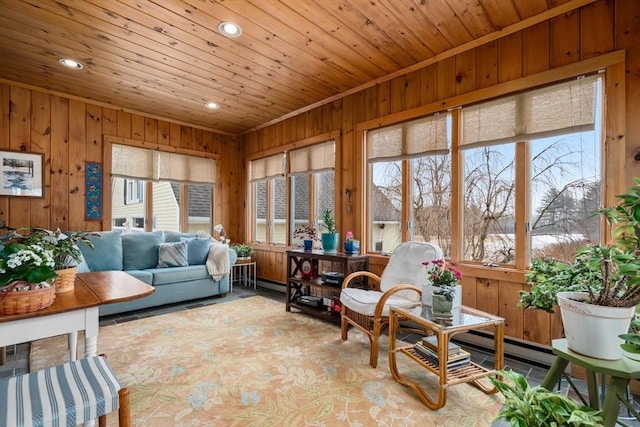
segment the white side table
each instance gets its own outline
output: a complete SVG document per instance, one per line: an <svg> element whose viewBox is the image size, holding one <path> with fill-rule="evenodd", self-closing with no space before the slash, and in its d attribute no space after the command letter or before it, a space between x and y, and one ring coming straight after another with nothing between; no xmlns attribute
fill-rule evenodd
<svg viewBox="0 0 640 427"><path fill-rule="evenodd" d="M255 291L257 285L256 268L256 262L250 259L246 260L239 259L233 266L231 273L230 282L230 291L233 292L233 287L234 283L239 283L246 287L250 287L252 286Z"/></svg>

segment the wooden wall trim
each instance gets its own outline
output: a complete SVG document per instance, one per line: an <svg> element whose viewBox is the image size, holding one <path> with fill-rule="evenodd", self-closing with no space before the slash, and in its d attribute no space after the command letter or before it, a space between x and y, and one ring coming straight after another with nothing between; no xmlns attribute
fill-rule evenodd
<svg viewBox="0 0 640 427"><path fill-rule="evenodd" d="M613 66L617 64L625 64L625 50L618 50L612 52L538 73L528 76L498 84L460 95L447 98L418 107L366 121L361 122L356 125L356 131L360 132L371 129L391 125L417 117L459 107L502 96L531 88L548 84Z"/></svg>
<svg viewBox="0 0 640 427"><path fill-rule="evenodd" d="M246 158L247 163L252 160L300 148L333 139L337 142L339 139L342 131L338 129L328 132L292 142L281 146L268 149L247 155Z"/></svg>
<svg viewBox="0 0 640 427"><path fill-rule="evenodd" d="M120 144L155 150L174 153L214 159L219 160L222 155L215 153L211 153L195 150L169 146L158 144L154 142L142 141L126 138L108 135L104 135L105 146L108 145L110 150L111 144Z"/></svg>

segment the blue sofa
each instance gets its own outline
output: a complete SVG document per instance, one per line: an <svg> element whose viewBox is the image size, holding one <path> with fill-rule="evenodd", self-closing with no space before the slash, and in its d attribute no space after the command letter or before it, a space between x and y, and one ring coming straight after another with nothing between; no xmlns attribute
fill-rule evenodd
<svg viewBox="0 0 640 427"><path fill-rule="evenodd" d="M162 231L122 233L118 231L99 231L100 237L89 237L95 246L93 250L85 244L78 245L84 258L78 266L78 272L122 270L154 287L154 293L147 297L125 302L100 306L100 316L108 315L218 295L225 295L230 291L229 274L224 274L219 280L215 280L209 273L206 265L210 244L221 245L210 238L197 237L194 233L181 233L173 231ZM228 249L229 269L235 264L237 256L233 249ZM227 248L218 248L224 253Z"/></svg>

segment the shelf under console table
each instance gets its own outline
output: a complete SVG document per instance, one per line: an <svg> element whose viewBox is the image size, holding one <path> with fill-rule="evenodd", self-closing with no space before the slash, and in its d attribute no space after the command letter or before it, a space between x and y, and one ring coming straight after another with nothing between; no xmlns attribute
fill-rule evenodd
<svg viewBox="0 0 640 427"><path fill-rule="evenodd" d="M338 253L328 254L320 250L306 251L299 249L287 250L286 312L290 312L292 307L302 312L331 321L340 323L340 313L336 308L335 302L339 297L341 289L341 283L332 284L322 283L321 276L322 272L341 272L345 277L356 271L368 271L369 264L368 255ZM366 288L367 284L366 278L359 278L355 285Z"/></svg>

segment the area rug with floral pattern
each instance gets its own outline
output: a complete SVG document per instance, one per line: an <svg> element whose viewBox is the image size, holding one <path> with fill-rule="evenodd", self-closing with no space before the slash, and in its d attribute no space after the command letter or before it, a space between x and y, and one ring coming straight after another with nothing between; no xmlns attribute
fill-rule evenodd
<svg viewBox="0 0 640 427"><path fill-rule="evenodd" d="M351 330L347 341L341 340L338 326L303 314L286 312L283 303L257 296L103 327L99 329L98 352L105 353L122 383L130 389L132 424L136 426L162 427L191 426L491 426L502 404L500 394L486 395L474 387L463 383L449 388L446 405L438 411L427 409L411 389L396 383L389 372L386 339L382 342L378 368L369 367L369 344L367 338L357 330ZM68 359L66 337L62 336L34 342L31 347L30 366L31 371L61 363ZM438 379L404 356L398 355L400 371L419 379L427 390L434 390ZM117 425L117 416L111 413L108 425Z"/></svg>

